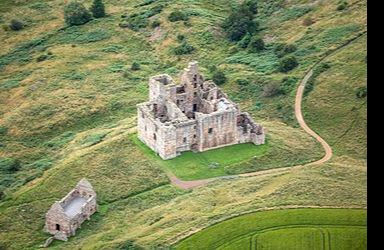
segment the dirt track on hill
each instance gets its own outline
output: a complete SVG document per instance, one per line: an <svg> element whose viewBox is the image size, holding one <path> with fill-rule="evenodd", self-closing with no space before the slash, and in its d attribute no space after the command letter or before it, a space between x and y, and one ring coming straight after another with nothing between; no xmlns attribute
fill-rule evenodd
<svg viewBox="0 0 384 250"><path fill-rule="evenodd" d="M304 166L321 164L326 162L333 156L332 150L328 143L311 129L306 123L303 117L302 112L302 102L305 86L308 81L311 77L313 73L313 69L311 69L305 76L302 80L297 90L295 102L295 115L298 122L302 129L307 133L316 139L323 147L325 151L325 155L321 159L314 162L309 163L305 165L300 165L288 167L279 168L253 172L231 176L225 176L207 179L198 180L192 181L182 181L172 174L168 174L172 184L180 188L185 189L190 189L206 185L210 182L215 180L227 178L248 177L264 175L280 173L296 168L302 167Z"/></svg>
<svg viewBox="0 0 384 250"><path fill-rule="evenodd" d="M353 42L367 33L366 30L355 37L347 41L342 45L326 54L315 64L312 66L301 81L296 93L295 104L295 115L298 122L302 129L307 133L318 141L322 146L324 148L325 154L322 158L314 162L303 165L292 166L266 170L253 172L230 176L224 176L206 179L191 181L182 181L172 174L168 174L172 184L180 188L185 189L190 189L206 185L207 184L212 181L222 179L228 179L242 177L248 177L266 175L282 173L290 170L299 168L307 166L323 164L332 158L333 154L332 149L328 143L320 136L309 127L306 123L302 114L302 101L306 84L313 74L313 69L321 62L328 57L332 55Z"/></svg>

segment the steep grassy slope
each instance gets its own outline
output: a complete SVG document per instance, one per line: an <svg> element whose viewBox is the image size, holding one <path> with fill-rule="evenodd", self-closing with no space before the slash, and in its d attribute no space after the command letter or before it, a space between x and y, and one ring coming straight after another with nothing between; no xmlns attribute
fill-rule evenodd
<svg viewBox="0 0 384 250"><path fill-rule="evenodd" d="M335 143L337 155L333 162L320 167L314 167L268 176L232 179L213 182L209 187L185 192L168 185L163 166L144 154L130 138L135 122L135 104L147 99L147 80L149 76L166 72L176 77L189 60L198 60L204 73L208 76L213 65L225 70L229 80L223 87L230 96L266 126L271 142L269 156L260 162L251 160L228 170L232 173L256 170L260 165L274 167L296 164L317 159L322 153L320 146L300 130L293 118L293 102L295 85L309 67L328 51L366 30L366 1L348 1L348 9L337 11L338 0L318 1L309 4L305 1L261 1L259 18L268 49L260 53L250 53L225 40L219 25L235 1L224 0L214 1L203 0L159 1L140 7L134 7L144 1L108 1L107 8L109 16L82 26L63 29L62 10L63 2L54 0L44 2L30 1L6 8L1 14L2 25L14 17L20 17L29 25L21 32L0 31L2 46L0 54L0 157L20 161L21 168L15 172L1 172L1 186L6 188L7 198L0 203L0 243L11 249L34 249L48 236L42 232L45 212L55 199L59 199L82 177L89 178L99 194L100 212L82 227L77 236L66 243L54 242L53 249L116 249L134 242L145 247L170 244L196 230L241 213L277 206L325 206L364 207L366 203L366 173L364 155L354 156L355 149L364 150L363 137L349 149L350 141ZM147 28L137 32L119 27L122 14L145 11L161 3L167 3L163 12L155 16L163 23L158 29ZM332 141L334 137L323 135L334 128L333 119L321 120L311 115L319 112L322 117L327 117L322 105L314 105L321 95L316 83L315 88L308 96L305 116L321 135ZM298 48L295 54L301 64L288 74L277 73L278 59L272 50L277 42L295 43ZM287 75L293 83L286 93L271 97L263 97L263 87L273 82L280 84ZM179 44L176 37L182 33L196 49L193 55L175 56L172 49ZM168 22L167 17L175 9L181 9L191 14L189 24ZM329 71L337 75L345 65L346 58L338 55L329 59L332 65ZM326 79L324 90L346 81L337 78ZM349 98L347 107L359 107L364 101ZM130 67L135 60L141 64L141 71L131 71ZM353 86L365 81L363 73L359 73ZM309 17L316 22L310 26L303 25L303 20ZM355 67L360 69L365 63L356 56ZM35 60L42 55L48 55L48 59L39 63ZM249 85L239 85L237 80L247 80ZM335 101L335 96L329 96L327 100ZM331 134L341 137L339 130ZM360 39L361 43L359 50L364 46L365 41ZM344 138L353 138L349 131ZM346 112L336 110L335 116ZM338 102L333 107L344 106ZM322 73L318 79L328 76ZM2 6L14 1L5 1ZM345 92L352 94L352 88Z"/></svg>
<svg viewBox="0 0 384 250"><path fill-rule="evenodd" d="M366 63L367 48L366 47L366 36L363 36L339 52L326 59L324 63L328 64L330 68L313 79L314 91L309 92L307 97L304 102L304 116L310 126L323 136L334 150L336 155L349 155L355 158L366 158L367 148L366 149L367 134L366 130L367 124L367 97L357 97L358 89L366 89L367 70Z"/></svg>

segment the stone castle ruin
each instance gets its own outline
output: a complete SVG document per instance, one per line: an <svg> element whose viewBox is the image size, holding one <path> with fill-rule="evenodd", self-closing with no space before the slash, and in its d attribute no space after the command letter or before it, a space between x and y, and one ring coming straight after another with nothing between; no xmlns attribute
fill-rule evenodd
<svg viewBox="0 0 384 250"><path fill-rule="evenodd" d="M170 159L176 157L185 151L190 151L199 152L230 145L242 143L253 143L256 145L265 144L265 135L263 127L259 124L255 123L248 113L240 111L237 105L228 99L227 95L212 81L205 81L203 77L199 72L197 62L191 62L188 67L184 71L181 77L181 84L177 86L169 75L160 75L151 78L149 82L149 101L138 105L138 138L164 159Z"/></svg>
<svg viewBox="0 0 384 250"><path fill-rule="evenodd" d="M54 203L46 214L46 221L44 229L48 233L52 234L54 239L67 241L68 237L75 235L76 230L78 229L85 220L89 220L91 215L96 212L97 208L96 199L96 194L91 184L85 179L81 179L78 183L75 188L71 191L62 199Z"/></svg>

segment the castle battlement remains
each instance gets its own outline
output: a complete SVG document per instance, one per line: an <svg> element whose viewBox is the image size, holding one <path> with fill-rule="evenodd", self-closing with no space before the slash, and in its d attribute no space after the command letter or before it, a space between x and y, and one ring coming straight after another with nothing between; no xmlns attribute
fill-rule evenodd
<svg viewBox="0 0 384 250"><path fill-rule="evenodd" d="M151 78L149 82L149 101L138 105L138 137L142 141L158 154L164 159L170 159L178 156L181 152L188 151L200 152L229 145L244 143L253 143L256 145L265 144L265 135L263 127L259 124L255 123L248 113L240 111L237 105L228 99L227 95L212 81L205 81L203 77L199 72L197 62L191 62L187 68L183 72L180 85L175 84L169 75L160 75Z"/></svg>

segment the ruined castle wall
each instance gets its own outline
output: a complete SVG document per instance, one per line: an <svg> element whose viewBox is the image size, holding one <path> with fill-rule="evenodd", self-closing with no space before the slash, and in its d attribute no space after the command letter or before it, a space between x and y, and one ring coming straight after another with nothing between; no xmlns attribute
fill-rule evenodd
<svg viewBox="0 0 384 250"><path fill-rule="evenodd" d="M158 127L155 122L149 114L144 109L139 107L138 110L138 135L139 139L143 141L143 142L153 150L158 153L157 145L157 141L155 137L155 136L158 132Z"/></svg>
<svg viewBox="0 0 384 250"><path fill-rule="evenodd" d="M193 120L194 121L189 121L182 124L177 125L176 128L176 136L177 152L182 152L186 151L193 150L192 146L197 143L196 125L197 123Z"/></svg>
<svg viewBox="0 0 384 250"><path fill-rule="evenodd" d="M199 151L204 151L209 149L232 144L237 143L237 136L236 113L235 109L229 111L217 112L209 115L201 114L197 115L198 125L198 129L199 137L198 135L199 143Z"/></svg>
<svg viewBox="0 0 384 250"><path fill-rule="evenodd" d="M169 159L173 158L177 156L177 148L176 137L175 128L172 124L168 126L164 125L164 126L160 127L158 131L157 136L156 144L159 155L164 159Z"/></svg>

